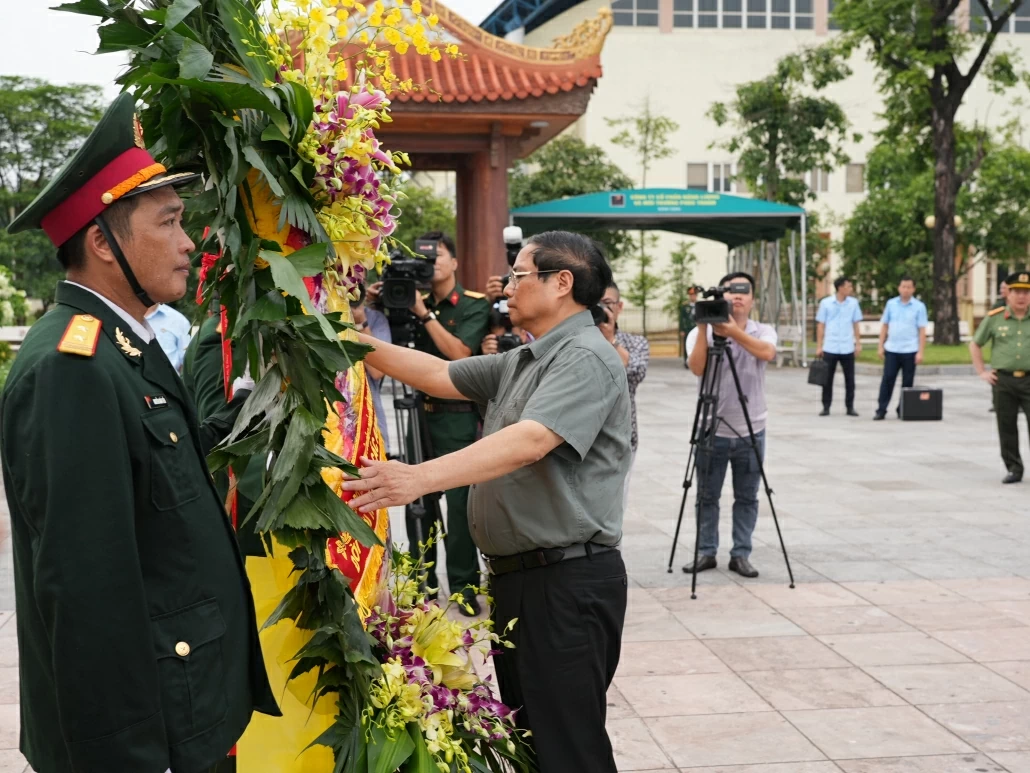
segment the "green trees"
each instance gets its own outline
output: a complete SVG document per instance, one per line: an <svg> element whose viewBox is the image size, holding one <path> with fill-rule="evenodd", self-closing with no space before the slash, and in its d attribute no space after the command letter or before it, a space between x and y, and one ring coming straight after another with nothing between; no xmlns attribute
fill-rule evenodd
<svg viewBox="0 0 1030 773"><path fill-rule="evenodd" d="M75 151L99 119L102 112L101 89L91 85L58 86L41 80L0 75L0 264L9 268L17 285L47 305L52 301L56 282L63 274L55 256L55 248L41 231L30 231L12 236L6 233L6 227L36 195Z"/></svg>
<svg viewBox="0 0 1030 773"><path fill-rule="evenodd" d="M399 201L401 215L398 220L398 226L392 235L413 250L415 240L424 233L437 230L445 232L456 238L456 217L454 203L448 198L438 194L431 188L420 184L414 180L409 180L401 184L399 189L404 195ZM463 245L457 245L460 251Z"/></svg>

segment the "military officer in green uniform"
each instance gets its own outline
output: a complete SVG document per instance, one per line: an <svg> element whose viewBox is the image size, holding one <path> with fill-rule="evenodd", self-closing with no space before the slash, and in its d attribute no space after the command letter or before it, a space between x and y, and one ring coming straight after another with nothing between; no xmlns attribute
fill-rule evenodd
<svg viewBox="0 0 1030 773"><path fill-rule="evenodd" d="M232 531L207 469L204 451L229 424L238 402L202 435L190 399L143 315L156 302L172 302L184 296L193 244L181 227L183 205L173 186L192 181L196 175L169 173L146 152L130 95L118 96L79 151L8 228L11 232L40 227L56 246L68 279L56 288L56 305L30 329L0 397L0 451L12 533L21 695L21 751L37 773L197 773L220 766L256 711L279 715L261 657L253 599Z"/></svg>
<svg viewBox="0 0 1030 773"><path fill-rule="evenodd" d="M437 231L422 235L422 239L437 242L437 254L431 291L423 297L419 295L411 311L420 323L415 339L415 347L419 350L447 360L458 360L479 354L482 341L489 331L489 304L483 294L462 289L455 278L458 265L454 242L447 234ZM447 556L447 575L450 593L462 592L467 605L478 615L480 609L476 595L468 586L481 586L478 553L469 531L467 515L468 486L445 492L447 507L446 535L444 540ZM423 402L432 456L442 456L464 448L476 441L480 420L478 410L473 403L425 397ZM434 522L441 522L438 498L427 501ZM435 569L430 567L428 582L433 588L438 586ZM436 551L434 546L427 552L426 561L435 563ZM413 546L416 539L409 524L409 541Z"/></svg>
<svg viewBox="0 0 1030 773"><path fill-rule="evenodd" d="M970 345L972 360L977 373L995 390L995 408L1002 459L1008 471L1003 483L1016 483L1022 480L1024 469L1019 449L1018 415L1021 408L1025 415L1030 416L1030 270L1012 273L1006 280L1008 292L1006 305L990 312L981 323ZM991 370L985 369L982 348L991 343Z"/></svg>

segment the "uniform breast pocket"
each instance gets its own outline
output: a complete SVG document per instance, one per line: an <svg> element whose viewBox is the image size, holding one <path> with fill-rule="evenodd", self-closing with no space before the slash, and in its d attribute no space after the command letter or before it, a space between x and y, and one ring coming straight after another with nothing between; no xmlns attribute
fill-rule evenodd
<svg viewBox="0 0 1030 773"><path fill-rule="evenodd" d="M509 426L520 421L523 411L528 401L528 396L521 398L510 398L501 403L499 407L502 422L502 426Z"/></svg>
<svg viewBox="0 0 1030 773"><path fill-rule="evenodd" d="M215 598L152 619L151 624L160 681L162 708L170 745L175 744L205 731L223 721L227 710L221 642L226 627Z"/></svg>
<svg viewBox="0 0 1030 773"><path fill-rule="evenodd" d="M200 494L197 472L194 468L196 461L193 457L194 451L185 421L180 415L169 408L156 413L143 415L142 422L150 443L151 474L150 479L152 504L157 511L171 510L197 499Z"/></svg>

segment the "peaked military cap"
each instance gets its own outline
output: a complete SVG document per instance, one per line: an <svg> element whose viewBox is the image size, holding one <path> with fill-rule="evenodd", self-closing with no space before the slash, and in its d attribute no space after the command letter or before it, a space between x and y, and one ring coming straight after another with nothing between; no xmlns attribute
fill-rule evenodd
<svg viewBox="0 0 1030 773"><path fill-rule="evenodd" d="M1005 281L1010 289L1025 289L1030 290L1030 271L1024 269L1013 273L1008 276Z"/></svg>
<svg viewBox="0 0 1030 773"><path fill-rule="evenodd" d="M123 93L115 99L82 146L22 213L7 227L10 234L34 228L41 228L58 248L91 222L116 201L166 186L186 184L200 176L190 172L171 173L154 159L145 148L141 126L135 114L135 101L131 94Z"/></svg>

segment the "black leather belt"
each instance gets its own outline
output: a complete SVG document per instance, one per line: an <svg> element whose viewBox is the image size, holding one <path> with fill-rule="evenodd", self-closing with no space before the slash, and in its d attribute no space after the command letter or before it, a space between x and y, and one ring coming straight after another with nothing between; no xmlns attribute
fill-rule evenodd
<svg viewBox="0 0 1030 773"><path fill-rule="evenodd" d="M1028 375L1028 371L1020 370L1015 371L998 369L998 373L1015 378L1020 379L1025 377Z"/></svg>
<svg viewBox="0 0 1030 773"><path fill-rule="evenodd" d="M619 549L614 546L608 546L591 543L580 543L563 548L539 549L502 557L484 557L488 572L492 577L512 572L540 568L567 560L602 554Z"/></svg>
<svg viewBox="0 0 1030 773"><path fill-rule="evenodd" d="M441 403L425 401L424 408L427 413L472 413L476 411L476 405L470 402L448 403Z"/></svg>

